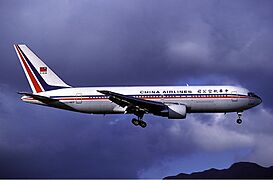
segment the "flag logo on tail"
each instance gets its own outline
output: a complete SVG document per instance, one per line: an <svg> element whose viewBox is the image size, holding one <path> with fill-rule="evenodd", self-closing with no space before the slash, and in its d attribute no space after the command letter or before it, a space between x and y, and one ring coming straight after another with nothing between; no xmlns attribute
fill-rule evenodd
<svg viewBox="0 0 273 180"><path fill-rule="evenodd" d="M40 74L47 74L47 67L40 67Z"/></svg>

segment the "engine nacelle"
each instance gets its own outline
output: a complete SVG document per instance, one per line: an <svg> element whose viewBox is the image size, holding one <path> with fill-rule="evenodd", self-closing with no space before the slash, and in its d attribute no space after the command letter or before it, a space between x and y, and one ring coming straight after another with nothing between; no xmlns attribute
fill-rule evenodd
<svg viewBox="0 0 273 180"><path fill-rule="evenodd" d="M171 104L167 106L168 108L168 116L166 116L170 119L185 119L186 117L186 112L187 114L186 109L187 109L185 105L179 104Z"/></svg>

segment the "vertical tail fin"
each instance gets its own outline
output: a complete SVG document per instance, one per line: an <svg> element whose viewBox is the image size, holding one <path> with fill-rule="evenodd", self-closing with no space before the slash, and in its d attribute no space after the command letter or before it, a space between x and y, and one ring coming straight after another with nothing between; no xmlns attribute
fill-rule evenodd
<svg viewBox="0 0 273 180"><path fill-rule="evenodd" d="M25 45L14 45L17 54L24 71L30 85L33 92L33 93L37 93L45 91L63 88L68 87L72 87L68 85L57 76L41 59L37 56Z"/></svg>

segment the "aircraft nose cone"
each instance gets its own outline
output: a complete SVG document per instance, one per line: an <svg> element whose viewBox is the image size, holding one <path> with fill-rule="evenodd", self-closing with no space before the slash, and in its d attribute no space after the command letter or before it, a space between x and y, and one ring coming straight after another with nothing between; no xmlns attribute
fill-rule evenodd
<svg viewBox="0 0 273 180"><path fill-rule="evenodd" d="M261 104L262 102L262 100L259 96L257 99L257 105Z"/></svg>
<svg viewBox="0 0 273 180"><path fill-rule="evenodd" d="M256 105L258 105L262 103L262 101L261 97L257 96L256 95L255 101Z"/></svg>

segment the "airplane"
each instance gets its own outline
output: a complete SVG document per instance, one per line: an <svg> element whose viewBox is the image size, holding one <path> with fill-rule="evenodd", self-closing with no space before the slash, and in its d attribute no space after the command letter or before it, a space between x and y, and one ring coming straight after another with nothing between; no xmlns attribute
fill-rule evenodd
<svg viewBox="0 0 273 180"><path fill-rule="evenodd" d="M95 114L133 114L138 118L133 118L132 123L136 126L144 128L148 125L143 119L144 114L152 114L158 116L166 117L169 119L185 119L188 113L222 113L237 112L238 118L236 122L242 124L242 112L260 104L263 100L257 95L242 87L230 86L146 86L112 87L73 87L67 84L60 78L36 55L24 44L14 45L15 50L19 59L32 91L33 92L17 92L22 95L21 100L25 102L35 104L84 113Z"/></svg>

